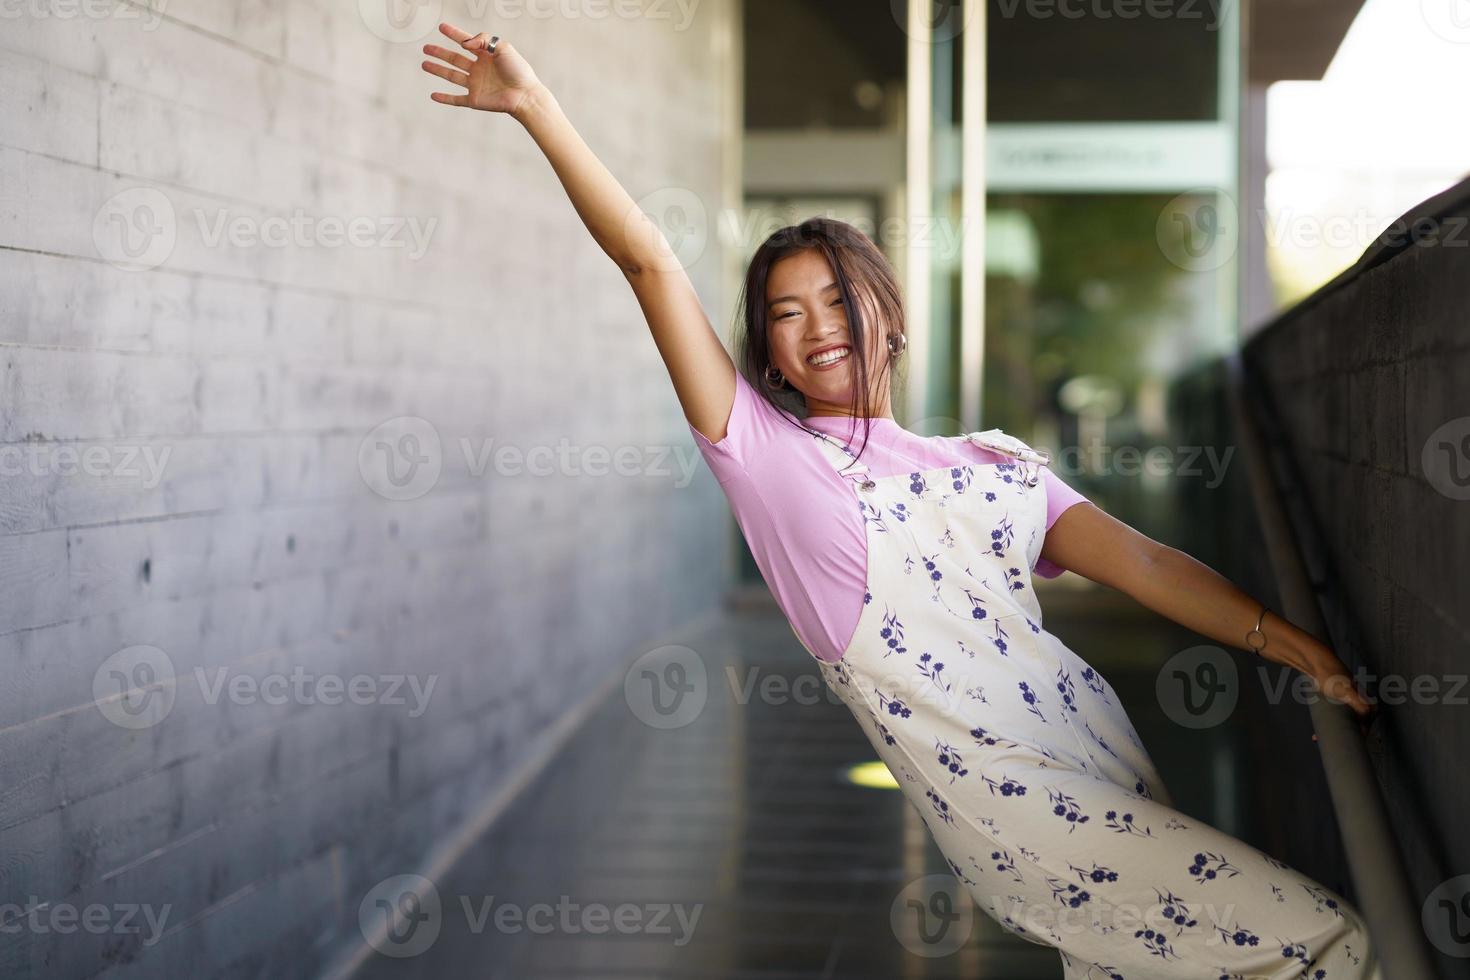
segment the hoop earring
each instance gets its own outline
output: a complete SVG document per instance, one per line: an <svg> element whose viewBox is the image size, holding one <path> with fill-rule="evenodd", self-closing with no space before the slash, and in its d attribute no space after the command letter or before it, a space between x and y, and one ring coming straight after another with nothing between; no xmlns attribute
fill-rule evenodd
<svg viewBox="0 0 1470 980"><path fill-rule="evenodd" d="M765 378L768 384L773 388L780 388L784 387L785 381L784 377L779 370L772 365L767 368L765 372Z"/></svg>
<svg viewBox="0 0 1470 980"><path fill-rule="evenodd" d="M888 348L892 356L896 357L902 354L906 349L907 343L906 336L902 333L888 337ZM895 348L895 338L900 342Z"/></svg>

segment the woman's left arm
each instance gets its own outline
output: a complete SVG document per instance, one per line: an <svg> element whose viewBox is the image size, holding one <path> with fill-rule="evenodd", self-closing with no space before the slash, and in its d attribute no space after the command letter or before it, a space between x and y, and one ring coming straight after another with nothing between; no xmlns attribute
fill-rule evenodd
<svg viewBox="0 0 1470 980"><path fill-rule="evenodd" d="M1148 608L1204 636L1237 649L1252 650L1245 637L1255 626L1263 605L1208 566L1185 553L1155 541L1090 502L1079 502L1062 512L1046 535L1041 557L1096 582L1118 589ZM1268 610L1260 628L1267 639L1260 655L1309 675L1330 700L1347 703L1356 712L1365 731L1376 709L1354 685L1345 664L1320 640Z"/></svg>

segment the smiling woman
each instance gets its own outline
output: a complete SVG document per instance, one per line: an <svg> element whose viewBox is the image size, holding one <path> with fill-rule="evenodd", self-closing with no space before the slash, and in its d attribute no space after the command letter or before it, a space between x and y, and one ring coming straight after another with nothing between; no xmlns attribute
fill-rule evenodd
<svg viewBox="0 0 1470 980"><path fill-rule="evenodd" d="M1024 939L1059 950L1067 977L1305 976L1363 980L1379 975L1360 915L1346 901L1270 856L1173 808L1167 789L1115 692L1101 673L1044 629L1032 578L1070 568L1133 594L1150 607L1216 640L1246 649L1248 631L1269 638L1257 652L1326 679L1345 672L1332 652L1203 566L1110 518L1051 475L1048 455L997 429L957 436L923 438L900 427L891 413L892 372L905 350L903 302L894 272L874 242L847 223L817 217L774 233L757 251L746 274L738 372L664 239L583 141L513 45L445 26L443 31L476 57L430 45L425 69L461 86L468 94L434 95L439 102L513 114L544 151L591 235L628 277L695 437L783 611L831 689L842 698L980 908Z"/></svg>

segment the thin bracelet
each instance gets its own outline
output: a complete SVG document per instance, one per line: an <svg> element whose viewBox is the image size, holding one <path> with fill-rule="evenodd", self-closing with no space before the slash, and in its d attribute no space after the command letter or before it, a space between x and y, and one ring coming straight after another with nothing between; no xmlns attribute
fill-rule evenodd
<svg viewBox="0 0 1470 980"><path fill-rule="evenodd" d="M1259 655L1266 645L1266 638L1264 632L1260 629L1267 611L1267 607L1263 604L1261 612L1255 627L1246 634L1246 645ZM1252 635L1259 635L1261 638L1260 646L1255 646L1251 641Z"/></svg>

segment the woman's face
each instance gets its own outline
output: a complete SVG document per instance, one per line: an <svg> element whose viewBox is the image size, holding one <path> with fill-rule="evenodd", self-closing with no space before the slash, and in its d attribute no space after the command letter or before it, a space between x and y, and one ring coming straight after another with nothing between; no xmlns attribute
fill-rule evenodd
<svg viewBox="0 0 1470 980"><path fill-rule="evenodd" d="M767 311L772 359L788 383L806 396L809 415L849 414L856 374L848 316L836 283L836 277L825 255L817 249L806 249L774 263L767 281ZM869 306L864 308L869 374L876 379L881 363L878 356L887 357L884 332ZM887 398L875 399L875 414L889 416Z"/></svg>

